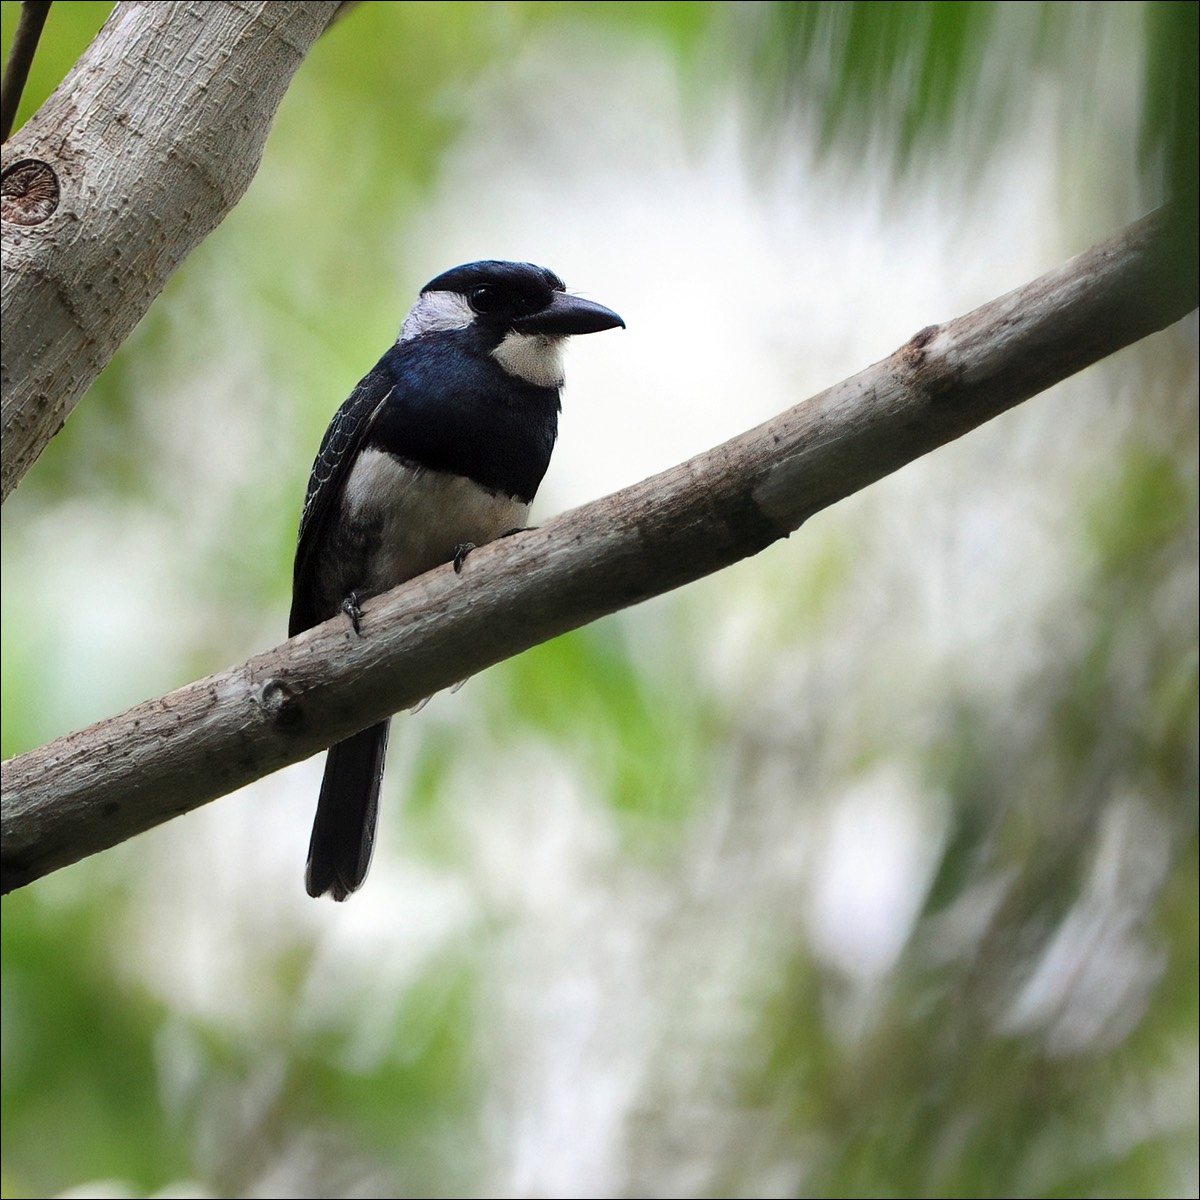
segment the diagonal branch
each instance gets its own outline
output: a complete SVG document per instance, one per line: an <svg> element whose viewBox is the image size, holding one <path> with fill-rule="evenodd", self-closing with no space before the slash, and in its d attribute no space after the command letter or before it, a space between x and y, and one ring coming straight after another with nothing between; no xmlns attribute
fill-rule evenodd
<svg viewBox="0 0 1200 1200"><path fill-rule="evenodd" d="M1196 304L1195 264L1180 260L1169 226L1158 212L1037 280L954 321L924 329L893 355L730 442L632 487L473 553L460 576L446 565L368 604L360 638L338 617L273 650L3 764L3 891L9 891L303 758L397 710L544 640L733 564L797 529L808 517L1099 359L1185 316Z"/></svg>

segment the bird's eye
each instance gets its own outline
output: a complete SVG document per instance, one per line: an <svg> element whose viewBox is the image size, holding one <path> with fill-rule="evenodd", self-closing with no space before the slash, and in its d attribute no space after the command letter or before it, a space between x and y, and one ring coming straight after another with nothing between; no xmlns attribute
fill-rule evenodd
<svg viewBox="0 0 1200 1200"><path fill-rule="evenodd" d="M490 285L481 285L471 290L468 296L468 300L473 310L480 314L487 314L495 312L502 306L503 298L499 289Z"/></svg>

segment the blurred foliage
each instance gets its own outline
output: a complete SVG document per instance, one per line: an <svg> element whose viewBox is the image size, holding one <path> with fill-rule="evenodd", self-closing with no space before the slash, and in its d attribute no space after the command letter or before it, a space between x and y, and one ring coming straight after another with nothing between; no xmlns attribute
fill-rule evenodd
<svg viewBox="0 0 1200 1200"><path fill-rule="evenodd" d="M1094 567L1057 621L1085 630L1069 652L1047 661L1021 720L951 692L944 698L943 725L925 751L927 785L950 800L943 850L906 951L852 1033L846 1029L847 984L801 951L763 1013L758 1070L751 1073L751 1106L789 1097L790 1116L777 1154L823 1130L804 1173L801 1194L825 1196L1178 1195L1178 1166L1195 1151L1195 1107L1149 1101L1143 1138L1122 1134L1131 1094L1153 1097L1193 1036L1200 1004L1196 924L1197 666L1193 628L1146 624L1145 615L1178 580L1172 567L1195 553L1195 472L1183 480L1177 463L1134 449L1116 486L1095 497L1085 536L1095 547ZM750 1166L733 1151L730 1174L719 1177L716 1195Z"/></svg>
<svg viewBox="0 0 1200 1200"><path fill-rule="evenodd" d="M115 977L106 933L115 897L91 893L66 909L43 905L33 893L5 897L3 931L4 995L4 1195L30 1195L61 1188L66 1181L107 1176L126 1179L147 1192L186 1171L189 1160L186 1142L163 1109L153 1035L165 1019L164 1004Z"/></svg>
<svg viewBox="0 0 1200 1200"><path fill-rule="evenodd" d="M637 656L617 626L583 629L536 648L510 662L490 716L499 737L513 719L554 743L578 741L576 751L582 772L613 809L635 823L638 844L647 849L654 842L649 829L660 822L673 834L702 791L707 755L716 715L704 712L701 693L678 695L639 669ZM588 679L587 695L565 708L558 699L571 692L577 679ZM576 736L581 728L590 732L586 740Z"/></svg>
<svg viewBox="0 0 1200 1200"><path fill-rule="evenodd" d="M1021 630L1035 670L986 688L936 660L936 630L888 651L887 634L918 602L885 573L911 558L919 584L939 550L913 529L902 547L807 528L777 576L761 563L679 598L559 639L468 683L465 705L396 723L406 816L382 832L415 883L393 896L384 877L342 910L297 916L258 874L245 881L240 851L266 862L276 839L230 824L205 842L205 813L174 823L203 866L138 840L3 901L3 1195L35 1197L108 1176L139 1196L166 1187L220 1195L542 1194L536 1163L559 1161L562 1195L1178 1195L1194 1181L1197 990L1197 754L1195 333L1145 354L1132 377L1089 375L1103 469L1045 486L1071 535L1054 567L1067 583ZM5 530L32 529L34 587L4 591L4 754L11 754L280 637L303 477L331 405L395 333L397 300L424 282L378 266L395 260L395 232L421 220L488 76L581 42L669 55L701 121L731 81L767 159L794 142L875 178L955 179L968 207L976 168L1011 128L1034 118L1047 76L1081 109L1096 101L1098 47L1139 29L1138 178L1117 179L1119 136L1089 127L1109 174L1075 181L1064 136L1064 196L1134 187L1152 204L1177 195L1195 233L1197 5L874 3L740 5L669 3L359 4L319 42L288 93L255 188L177 276L4 509ZM822 839L850 791L882 766L911 779L927 857L895 961L855 974L824 942L810 909L829 854ZM111 6L55 4L19 117L26 120L68 70ZM143 651L87 671L65 622L37 634L55 602L89 608L80 624L99 642L111 607L142 614ZM73 580L70 561L90 528L103 530L117 583ZM545 838L541 878L519 879L517 844ZM723 630L706 605L740 603L754 636ZM1108 393L1122 389L1140 427L1126 436ZM590 1137L608 1132L614 1162L595 1168ZM173 546L175 579L152 575L161 543ZM175 907L191 869L201 873L190 908ZM511 822L485 854L480 828ZM0 5L6 53L17 4ZM495 180L473 179L482 208ZM888 592L872 625L871 588Z"/></svg>
<svg viewBox="0 0 1200 1200"><path fill-rule="evenodd" d="M1143 170L1148 172L1154 197L1172 199L1179 207L1184 244L1180 251L1194 261L1197 252L1196 215L1200 208L1200 122L1197 115L1200 110L1200 6L1184 0L1168 0L1164 3L1147 5L1144 12L1148 30L1143 115L1140 144Z"/></svg>
<svg viewBox="0 0 1200 1200"><path fill-rule="evenodd" d="M965 101L977 105L985 51L1011 54L1018 47L988 38L996 18L994 3L900 2L853 2L840 4L777 4L764 6L757 50L764 85L784 105L807 103L821 120L822 143L828 148L880 128L903 162L919 144L944 138L963 111ZM984 119L998 120L1003 111L992 108L984 111ZM1037 5L1043 18L1053 15Z"/></svg>
<svg viewBox="0 0 1200 1200"><path fill-rule="evenodd" d="M1012 80L1045 69L1061 73L1080 69L1094 44L1099 26L1097 4L1050 4L1020 5L1021 13L992 2L849 0L843 3L786 3L752 6L759 29L750 40L757 83L772 102L763 113L776 123L789 109L804 108L816 116L825 148L838 152L853 144L883 145L898 168L952 149L974 161L986 154L1005 125L1024 116L1029 96ZM1143 65L1141 151L1151 205L1175 195L1190 214L1200 171L1197 147L1198 8L1186 0L1141 5L1146 47Z"/></svg>

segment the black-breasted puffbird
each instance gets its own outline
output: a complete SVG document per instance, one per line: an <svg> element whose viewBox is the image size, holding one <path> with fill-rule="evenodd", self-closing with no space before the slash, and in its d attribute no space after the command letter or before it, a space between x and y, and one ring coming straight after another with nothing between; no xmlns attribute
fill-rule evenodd
<svg viewBox="0 0 1200 1200"><path fill-rule="evenodd" d="M482 261L455 267L426 284L396 340L334 415L315 459L304 500L295 563L289 637L344 612L358 629L359 604L449 560L460 566L462 553L522 527L547 468L557 434L564 343L567 337L625 325L616 313L592 301L568 294L557 274L529 263ZM343 900L363 883L372 857L389 724L386 719L330 747L308 854L306 884L309 894Z"/></svg>

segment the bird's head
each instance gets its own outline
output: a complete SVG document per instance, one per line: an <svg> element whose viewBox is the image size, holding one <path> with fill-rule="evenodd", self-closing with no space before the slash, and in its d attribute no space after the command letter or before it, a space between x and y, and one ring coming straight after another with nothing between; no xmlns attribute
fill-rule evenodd
<svg viewBox="0 0 1200 1200"><path fill-rule="evenodd" d="M402 343L434 333L470 329L507 373L543 387L562 384L561 349L565 337L625 326L621 316L596 302L568 294L561 279L550 270L532 264L489 260L457 266L433 279L424 288L405 321L399 338Z"/></svg>

